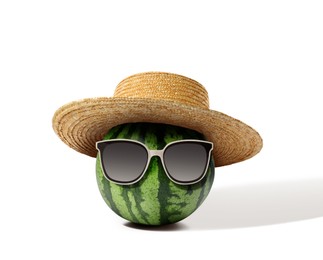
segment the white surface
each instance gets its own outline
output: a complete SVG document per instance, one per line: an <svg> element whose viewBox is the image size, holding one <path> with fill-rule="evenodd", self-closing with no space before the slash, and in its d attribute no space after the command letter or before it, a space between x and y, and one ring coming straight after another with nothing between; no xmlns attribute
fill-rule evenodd
<svg viewBox="0 0 323 260"><path fill-rule="evenodd" d="M158 1L30 1L0 1L0 70L1 112L0 215L0 259L106 259L112 256L119 259L177 259L196 259L202 257L221 259L322 259L323 207L322 125L323 45L323 1ZM130 74L153 70L179 73L195 79L203 84L209 92L212 109L216 109L248 123L260 132L264 140L264 147L261 153L249 161L216 170L215 182L209 198L191 217L172 227L148 230L136 229L115 215L104 203L99 193L95 178L95 160L72 151L57 138L51 128L51 118L56 109L67 102L86 97L111 96L118 82Z"/></svg>

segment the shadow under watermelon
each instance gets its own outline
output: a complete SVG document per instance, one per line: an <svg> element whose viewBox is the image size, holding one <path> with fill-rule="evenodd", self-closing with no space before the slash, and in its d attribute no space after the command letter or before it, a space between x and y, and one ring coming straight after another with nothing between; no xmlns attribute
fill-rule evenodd
<svg viewBox="0 0 323 260"><path fill-rule="evenodd" d="M159 226L154 226L142 225L129 222L125 222L124 226L135 229L147 231L178 231L182 230L187 229L187 226L181 222L176 223L172 224L163 225Z"/></svg>

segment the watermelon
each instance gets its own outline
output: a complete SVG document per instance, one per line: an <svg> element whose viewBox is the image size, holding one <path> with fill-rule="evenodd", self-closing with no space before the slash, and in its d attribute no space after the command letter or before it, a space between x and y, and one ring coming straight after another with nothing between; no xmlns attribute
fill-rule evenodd
<svg viewBox="0 0 323 260"><path fill-rule="evenodd" d="M212 158L209 164L207 173L201 181L192 185L179 185L173 182L168 178L158 157L153 157L143 178L137 183L130 185L119 185L109 181L104 177L100 161L100 157L98 153L96 164L96 174L98 186L101 194L107 205L117 214L130 222L147 225L161 225L174 223L184 219L194 212L206 198L212 186L214 177L214 162ZM156 150L163 149L166 144L177 140L188 139L194 139L205 140L202 134L192 130L172 125L147 123L129 123L113 127L106 135L103 140L120 138L137 140L145 144L150 149Z"/></svg>

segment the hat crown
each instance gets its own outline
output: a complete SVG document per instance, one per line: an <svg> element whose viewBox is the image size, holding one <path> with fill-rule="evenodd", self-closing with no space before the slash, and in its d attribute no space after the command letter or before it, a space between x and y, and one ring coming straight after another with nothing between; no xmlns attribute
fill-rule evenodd
<svg viewBox="0 0 323 260"><path fill-rule="evenodd" d="M209 103L208 94L206 90L201 84L194 80L187 77L171 73L155 72L150 72L146 73L142 73L133 75L124 79L117 86L113 97L141 98L154 99L158 100L171 101L185 105L192 106L204 109L209 109Z"/></svg>

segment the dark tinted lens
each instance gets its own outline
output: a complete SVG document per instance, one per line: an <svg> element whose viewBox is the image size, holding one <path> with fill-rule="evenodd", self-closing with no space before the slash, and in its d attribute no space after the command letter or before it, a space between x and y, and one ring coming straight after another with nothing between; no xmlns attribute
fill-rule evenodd
<svg viewBox="0 0 323 260"><path fill-rule="evenodd" d="M204 144L192 142L185 143L176 143L170 146L165 150L164 155L164 163L168 173L174 180L183 183L187 183L194 182L198 180L202 177L205 172L207 166L208 158L208 154L209 150Z"/></svg>
<svg viewBox="0 0 323 260"><path fill-rule="evenodd" d="M116 182L125 184L133 182L137 180L144 172L147 163L148 155L146 149L138 143L122 141L117 141L113 142L109 142L100 144L105 146L99 149L101 150L101 158L105 173L109 179Z"/></svg>

